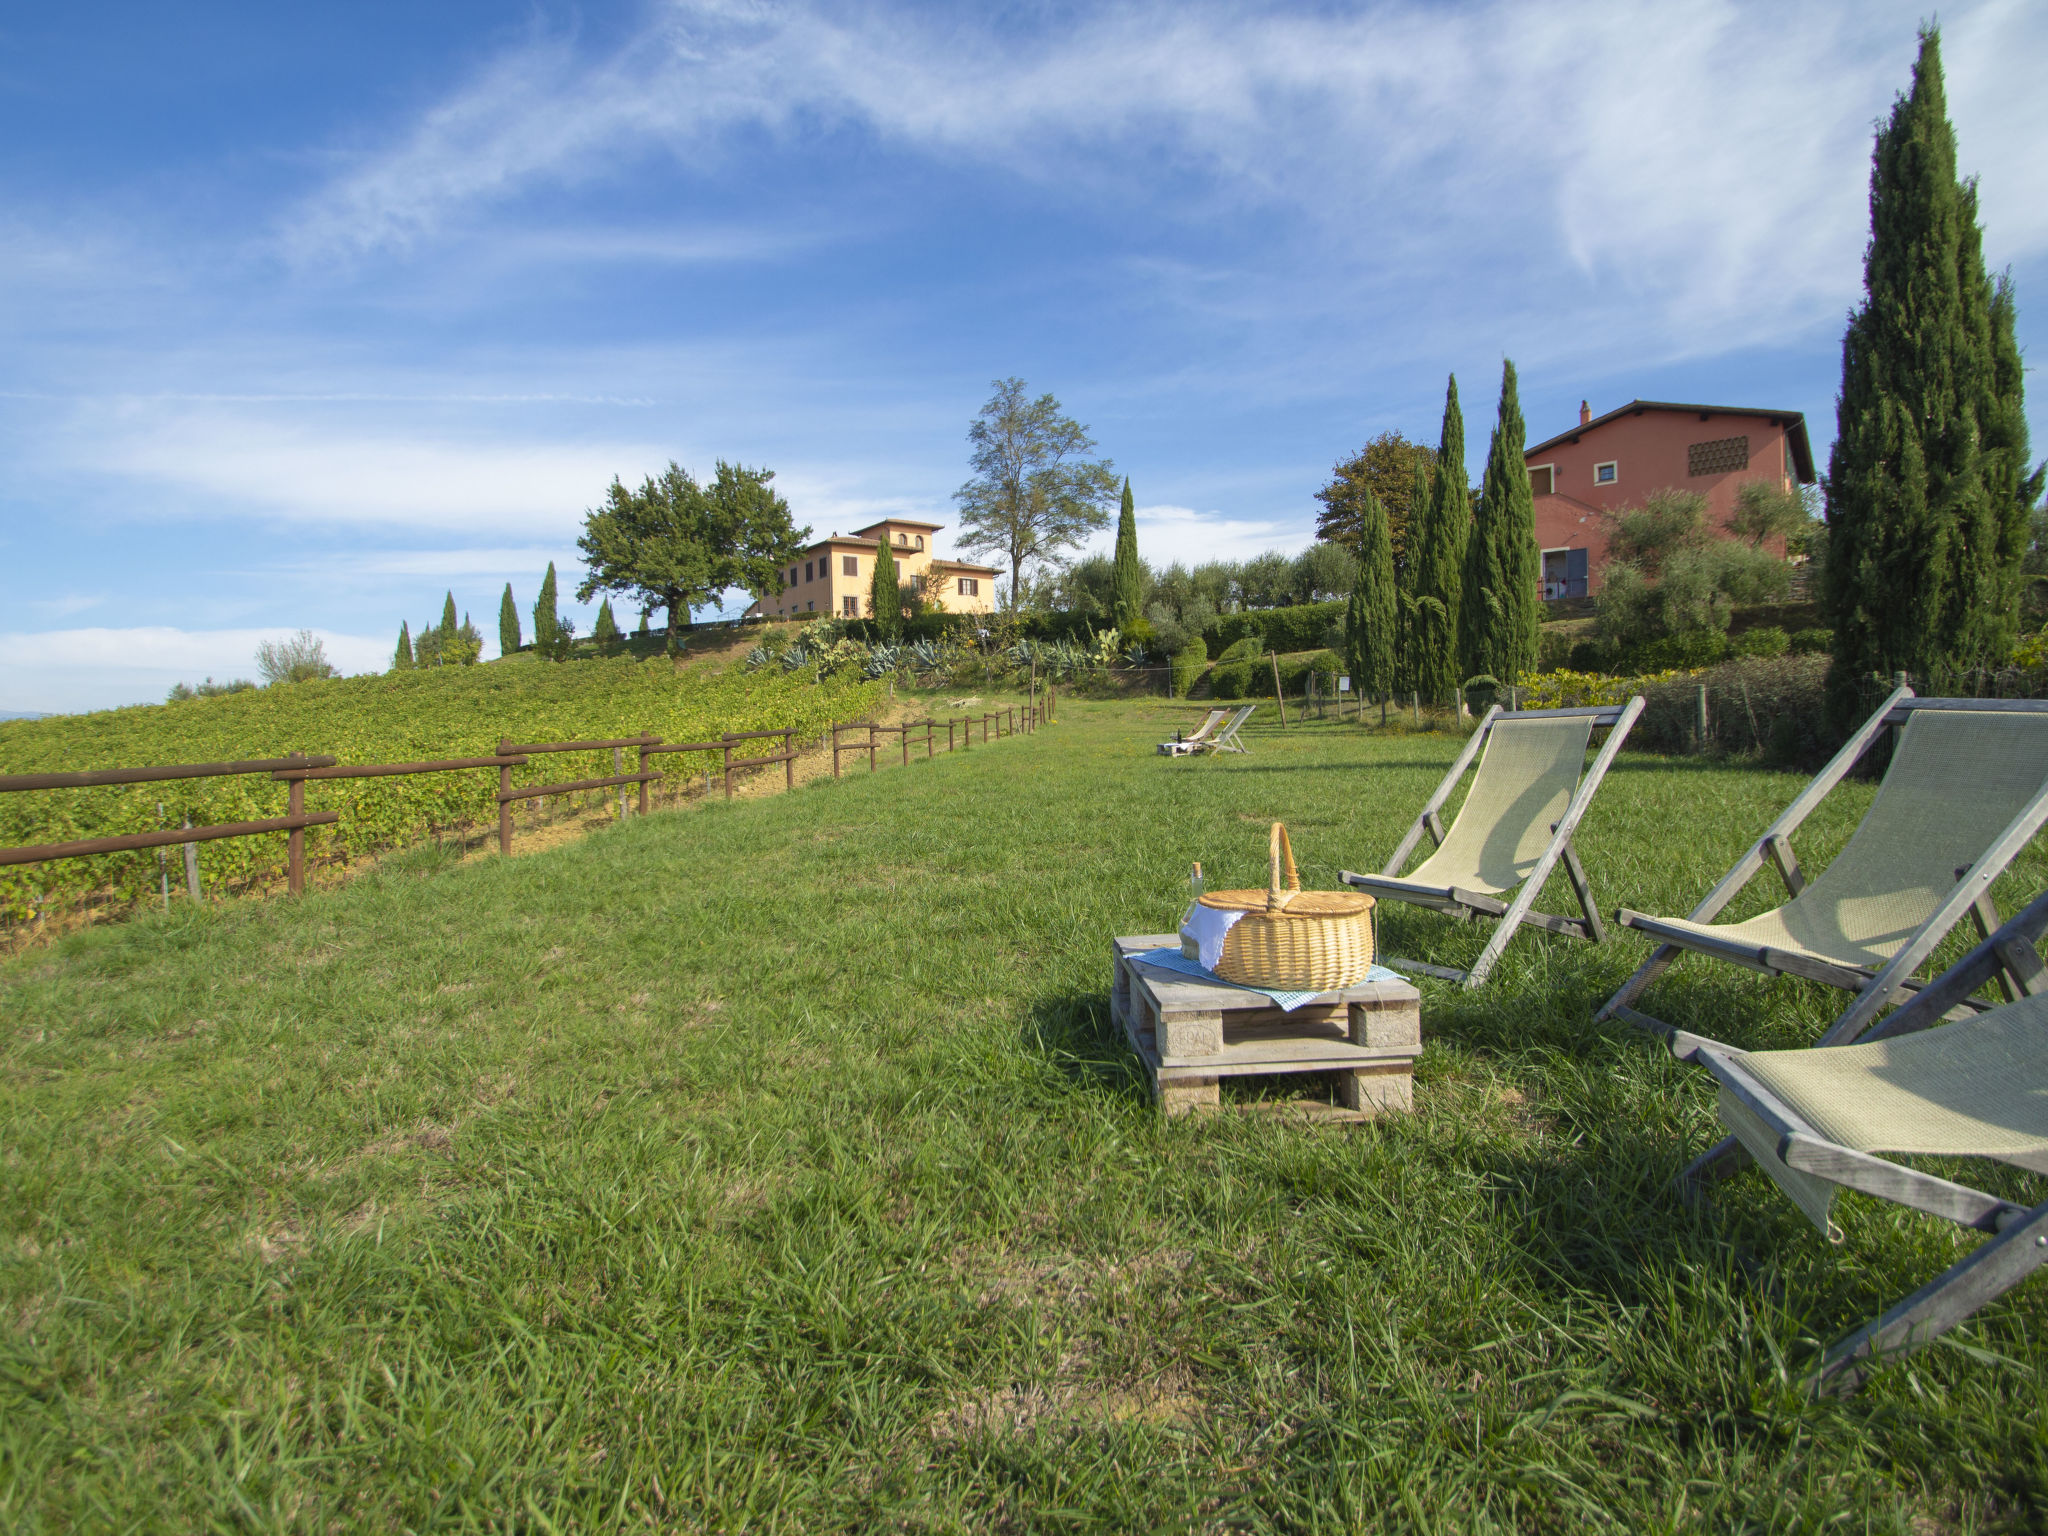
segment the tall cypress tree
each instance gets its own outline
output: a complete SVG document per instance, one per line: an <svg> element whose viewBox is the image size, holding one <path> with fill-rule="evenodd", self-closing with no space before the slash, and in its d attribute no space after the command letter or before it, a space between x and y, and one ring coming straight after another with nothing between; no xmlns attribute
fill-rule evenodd
<svg viewBox="0 0 2048 1536"><path fill-rule="evenodd" d="M1463 560L1470 519L1469 498L1465 482L1463 424L1454 374L1448 384L1435 477L1411 583L1414 599L1409 615L1409 659L1413 688L1431 703L1445 702L1456 694L1460 681L1457 642Z"/></svg>
<svg viewBox="0 0 2048 1536"><path fill-rule="evenodd" d="M1362 700L1376 697L1383 703L1396 687L1397 599L1394 582L1390 519L1379 500L1368 487L1357 496L1360 561L1345 616L1345 651L1355 696Z"/></svg>
<svg viewBox="0 0 2048 1536"><path fill-rule="evenodd" d="M523 643L519 616L509 580L503 590L499 620L499 635L501 656L509 656L518 651Z"/></svg>
<svg viewBox="0 0 2048 1536"><path fill-rule="evenodd" d="M1405 557L1396 567L1396 593L1395 616L1396 662L1394 686L1397 694L1419 693L1421 684L1416 665L1416 593L1415 580L1424 530L1427 525L1433 475L1425 454L1417 454L1413 458L1409 505L1411 509Z"/></svg>
<svg viewBox="0 0 2048 1536"><path fill-rule="evenodd" d="M1994 286L1984 269L1974 187L1957 182L1954 132L1947 119L1937 31L1923 31L1910 92L1898 100L1874 147L1864 301L1852 315L1843 341L1843 379L1827 489L1829 536L1822 600L1835 637L1828 692L1838 724L1860 712L1865 677L1906 670L1924 685L1951 671L2003 660L2013 637L2026 508L2036 482L2027 474L2022 385L2010 336L2011 290Z"/></svg>
<svg viewBox="0 0 2048 1536"><path fill-rule="evenodd" d="M1496 425L1491 438L1479 506L1474 517L1463 566L1459 631L1459 664L1466 676L1489 675L1506 685L1534 666L1538 633L1537 586L1539 556L1533 526L1533 498L1523 451L1526 439L1514 365L1505 360Z"/></svg>
<svg viewBox="0 0 2048 1536"><path fill-rule="evenodd" d="M392 671L414 669L416 663L408 624L402 621L394 657Z"/></svg>
<svg viewBox="0 0 2048 1536"><path fill-rule="evenodd" d="M444 595L444 606L439 627L439 639L444 653L451 649L450 642L456 638L460 628L456 606L453 601L451 590Z"/></svg>
<svg viewBox="0 0 2048 1536"><path fill-rule="evenodd" d="M1113 622L1118 629L1127 631L1142 618L1142 574L1139 557L1132 490L1127 476L1124 482L1113 566Z"/></svg>
<svg viewBox="0 0 2048 1536"><path fill-rule="evenodd" d="M878 634L886 640L895 638L901 632L903 603L899 584L898 567L888 540L885 536L880 541L875 565L871 577L870 605Z"/></svg>
<svg viewBox="0 0 2048 1536"><path fill-rule="evenodd" d="M609 655L616 649L620 638L620 633L607 595L602 601L593 630L593 638L601 654Z"/></svg>
<svg viewBox="0 0 2048 1536"><path fill-rule="evenodd" d="M557 578L554 564L550 561L534 609L535 654L543 659L557 659L561 644L561 639L557 609Z"/></svg>

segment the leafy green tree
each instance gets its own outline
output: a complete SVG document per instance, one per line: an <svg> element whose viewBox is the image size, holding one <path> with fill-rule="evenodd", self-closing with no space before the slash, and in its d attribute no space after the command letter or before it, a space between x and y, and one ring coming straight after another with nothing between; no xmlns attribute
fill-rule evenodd
<svg viewBox="0 0 2048 1536"><path fill-rule="evenodd" d="M630 491L615 477L603 506L586 514L585 529L578 542L588 571L576 594L581 602L601 591L624 594L668 611L670 651L677 651L692 608L713 603L729 588L762 594L779 584L781 570L804 548L811 530L793 528L788 502L772 490L773 471L718 461L712 482L703 485L672 461L660 477L648 477L639 489Z"/></svg>
<svg viewBox="0 0 2048 1536"><path fill-rule="evenodd" d="M415 668L416 660L408 624L402 621L400 635L398 639L392 669L393 671L408 670Z"/></svg>
<svg viewBox="0 0 2048 1536"><path fill-rule="evenodd" d="M1362 542L1341 543L1318 538L1293 561L1291 602L1309 603L1347 599L1354 587ZM1384 522L1384 512L1381 508L1379 515Z"/></svg>
<svg viewBox="0 0 2048 1536"><path fill-rule="evenodd" d="M519 650L523 643L519 615L513 595L511 585L508 580L502 593L499 620L499 639L501 656L510 656Z"/></svg>
<svg viewBox="0 0 2048 1536"><path fill-rule="evenodd" d="M1727 524L1729 532L1758 548L1774 540L1782 541L1788 550L1795 548L1811 519L1811 513L1806 501L1797 489L1785 489L1766 480L1751 480L1737 489L1736 507Z"/></svg>
<svg viewBox="0 0 2048 1536"><path fill-rule="evenodd" d="M1460 683L1457 646L1462 566L1470 519L1464 464L1463 423L1454 374L1448 384L1437 463L1441 470L1436 476L1414 556L1413 598L1407 639L1410 670L1415 690L1434 704L1454 697Z"/></svg>
<svg viewBox="0 0 2048 1536"><path fill-rule="evenodd" d="M1397 660L1396 593L1389 519L1369 486L1358 496L1358 544L1361 554L1346 611L1344 630L1345 659L1356 697L1386 700L1395 689Z"/></svg>
<svg viewBox="0 0 2048 1536"><path fill-rule="evenodd" d="M1948 670L2005 660L2015 631L2018 584L2029 502L2040 481L2027 473L2021 373L2010 334L2010 284L1994 285L1984 267L1974 185L1958 183L1954 132L1947 118L1937 31L1923 30L1910 93L1897 99L1873 153L1864 301L1852 314L1845 334L1837 432L1827 484L1828 554L1822 605L1835 637L1828 692L1838 724L1860 711L1863 678L1905 669L1925 680Z"/></svg>
<svg viewBox="0 0 2048 1536"><path fill-rule="evenodd" d="M258 669L267 685L285 684L339 676L338 670L326 659L323 642L309 630L303 629L282 640L260 642L256 654Z"/></svg>
<svg viewBox="0 0 2048 1536"><path fill-rule="evenodd" d="M1132 489L1127 476L1124 481L1114 560L1114 622L1118 629L1129 633L1143 618L1144 574L1139 556Z"/></svg>
<svg viewBox="0 0 2048 1536"><path fill-rule="evenodd" d="M1540 557L1535 538L1532 494L1523 450L1527 435L1519 405L1516 373L1512 361L1504 361L1501 394L1479 501L1468 538L1461 580L1462 601L1459 610L1459 666L1466 676L1485 675L1511 685L1535 664L1539 625L1537 582Z"/></svg>
<svg viewBox="0 0 2048 1536"><path fill-rule="evenodd" d="M1680 552L1705 548L1713 537L1707 521L1707 498L1696 492L1665 488L1650 493L1642 502L1619 506L1602 514L1609 562L1630 565L1651 582L1660 576L1666 563Z"/></svg>
<svg viewBox="0 0 2048 1536"><path fill-rule="evenodd" d="M1388 524L1396 571L1403 567L1412 530L1427 504L1413 498L1418 462L1424 473L1421 478L1425 487L1435 454L1425 445L1411 442L1399 431L1385 431L1374 437L1355 455L1334 465L1330 482L1314 494L1324 506L1317 519L1317 538L1345 545L1355 553L1359 548L1363 523L1362 493L1369 490L1379 503Z"/></svg>
<svg viewBox="0 0 2048 1536"><path fill-rule="evenodd" d="M565 646L557 605L557 577L553 561L548 566L534 609L534 649L537 657L552 660L561 659Z"/></svg>
<svg viewBox="0 0 2048 1536"><path fill-rule="evenodd" d="M894 639L902 631L902 607L898 569L888 538L878 540L879 546L871 577L869 605L878 634L884 639Z"/></svg>
<svg viewBox="0 0 2048 1536"><path fill-rule="evenodd" d="M1031 562L1053 559L1108 522L1107 504L1117 485L1111 461L1086 458L1097 445L1085 427L1066 416L1052 393L1027 400L1025 381L1014 377L994 382L994 393L969 428L974 476L953 494L961 509L960 542L963 551L999 553L1007 559L1011 573L1009 605L1021 607L1024 567Z"/></svg>
<svg viewBox="0 0 2048 1536"><path fill-rule="evenodd" d="M601 602L593 631L593 638L601 655L611 655L617 651L621 637L608 596Z"/></svg>
<svg viewBox="0 0 2048 1536"><path fill-rule="evenodd" d="M421 668L438 667L442 662L440 631L436 624L430 621L423 624L414 641L417 666Z"/></svg>

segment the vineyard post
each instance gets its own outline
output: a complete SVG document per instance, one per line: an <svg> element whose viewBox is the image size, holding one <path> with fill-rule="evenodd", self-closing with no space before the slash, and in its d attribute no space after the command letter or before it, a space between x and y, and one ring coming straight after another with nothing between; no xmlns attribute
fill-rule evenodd
<svg viewBox="0 0 2048 1536"><path fill-rule="evenodd" d="M729 802L733 796L732 781L731 756L732 748L729 742L723 746L723 771L725 797Z"/></svg>
<svg viewBox="0 0 2048 1536"><path fill-rule="evenodd" d="M877 726L871 720L868 724L868 752L871 774L877 770L876 754L877 742Z"/></svg>
<svg viewBox="0 0 2048 1536"><path fill-rule="evenodd" d="M613 777L620 777L623 773L622 748L615 746L611 749L612 757ZM622 823L625 818L625 786L621 784L616 786L617 804L617 820Z"/></svg>
<svg viewBox="0 0 2048 1536"><path fill-rule="evenodd" d="M831 726L831 737L833 772L836 781L840 778L839 734L841 727L837 722Z"/></svg>
<svg viewBox="0 0 2048 1536"><path fill-rule="evenodd" d="M202 900L196 843L188 841L183 844L183 855L188 893L192 900L197 901ZM192 825L189 814L184 817L183 825L186 830L190 830Z"/></svg>
<svg viewBox="0 0 2048 1536"><path fill-rule="evenodd" d="M796 750L795 741L796 727L791 727L783 733L783 743L786 792L794 789L794 765Z"/></svg>
<svg viewBox="0 0 2048 1536"><path fill-rule="evenodd" d="M638 786L638 814L644 816L649 812L649 781L643 777ZM648 772L649 746L659 743L659 738L646 738L640 748L638 759L638 772L644 774Z"/></svg>
<svg viewBox="0 0 2048 1536"><path fill-rule="evenodd" d="M295 826L288 832L288 889L292 895L304 894L304 851L305 835L303 827ZM305 783L304 778L294 778L289 782L287 811L291 818L303 816Z"/></svg>
<svg viewBox="0 0 2048 1536"><path fill-rule="evenodd" d="M500 764L498 771L499 778L498 833L501 854L508 856L512 853L513 828L513 805L509 797L512 787L512 770L510 764ZM501 737L498 749L499 755L506 755L512 744L509 737Z"/></svg>

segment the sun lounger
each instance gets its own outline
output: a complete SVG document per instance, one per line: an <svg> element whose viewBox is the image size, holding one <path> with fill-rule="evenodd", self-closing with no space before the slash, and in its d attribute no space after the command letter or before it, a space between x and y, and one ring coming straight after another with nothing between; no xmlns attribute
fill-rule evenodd
<svg viewBox="0 0 2048 1536"><path fill-rule="evenodd" d="M1920 1348L2021 1283L2048 1259L2048 1203L2028 1208L1875 1154L1985 1157L2048 1174L2048 991L1957 1022L1943 1023L1950 1010L1995 977L2012 972L2017 951L2029 957L2019 968L2042 974L2036 946L2048 924L2048 894L2041 897L1853 1045L1748 1053L1692 1034L1672 1032L1673 1055L1703 1066L1720 1082L1720 1115L1745 1157L1707 1154L1680 1177L1687 1196L1753 1158L1831 1241L1841 1241L1830 1214L1837 1189L1853 1189L1994 1235L1951 1268L1827 1351L1806 1386L1816 1393L1850 1393L1884 1358Z"/></svg>
<svg viewBox="0 0 2048 1536"><path fill-rule="evenodd" d="M1685 920L1620 910L1616 920L1660 940L1659 947L1600 1011L1661 1034L1670 1027L1631 1004L1684 949L1773 974L1788 974L1831 983L1855 995L1819 1043L1832 1046L1853 1040L1919 985L1914 974L1966 913L1987 933L2000 922L1989 895L1991 884L2048 820L2048 701L1919 699L1903 688L1894 693ZM1817 878L1805 879L1788 837L1890 725L1901 727L1896 749L1878 794L1848 843ZM1768 860L1776 866L1791 898L1784 905L1738 923L1712 921Z"/></svg>
<svg viewBox="0 0 2048 1536"><path fill-rule="evenodd" d="M1385 963L1477 986L1483 983L1519 926L1525 924L1598 942L1605 936L1595 901L1571 838L1645 701L1637 695L1624 705L1504 712L1496 706L1488 712L1379 875L1340 872L1342 881L1373 894L1465 918L1494 917L1500 920L1487 946L1469 972L1402 959ZM1533 902L1558 864L1563 864L1584 915L1579 919L1534 911ZM1476 756L1479 768L1454 824L1445 830L1439 814ZM1437 845L1431 856L1404 877L1398 873L1426 831ZM1593 730L1610 731L1589 771L1584 761Z"/></svg>
<svg viewBox="0 0 2048 1536"><path fill-rule="evenodd" d="M1229 752L1248 754L1250 749L1237 738L1241 729L1255 711L1257 705L1249 705L1239 708L1226 724L1210 739L1198 745L1197 756L1204 752L1218 754Z"/></svg>
<svg viewBox="0 0 2048 1536"><path fill-rule="evenodd" d="M1206 719L1196 730L1179 740L1160 743L1157 750L1160 755L1176 756L1189 755L1197 751L1230 712L1224 709L1210 710Z"/></svg>

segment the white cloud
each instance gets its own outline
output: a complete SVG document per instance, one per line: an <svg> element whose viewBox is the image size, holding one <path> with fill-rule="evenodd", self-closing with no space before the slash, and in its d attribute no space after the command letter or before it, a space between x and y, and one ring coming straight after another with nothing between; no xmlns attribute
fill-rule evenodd
<svg viewBox="0 0 2048 1536"><path fill-rule="evenodd" d="M735 127L791 138L852 127L919 154L987 164L1048 184L1157 205L1196 223L1278 213L1296 221L1335 268L1442 272L1446 248L1461 248L1505 281L1548 284L1520 301L1559 309L1586 298L1558 291L1560 268L1640 321L1648 313L1665 348L1728 349L1839 315L1855 285L1870 124L1905 78L1918 11L1900 2L1824 9L1704 0L1637 8L1586 0L1551 5L1387 6L1360 15L1278 15L1223 6L1125 7L1074 18L1034 35L871 8L675 0L636 41L609 58L588 61L557 39L511 52L301 206L285 237L301 258L352 255L423 240L532 185L622 176L644 154L713 161ZM2048 161L2032 152L2042 136L1992 130L2016 110L2048 127L2048 110L2028 83L2048 38L2048 11L1992 0L1951 19L1952 98L1967 144L1997 158L1996 206L2023 212L1998 231L2004 259L2048 246Z"/></svg>
<svg viewBox="0 0 2048 1536"><path fill-rule="evenodd" d="M666 462L671 452L646 444L482 442L284 423L263 416L133 410L101 425L98 467L169 483L199 497L220 498L235 508L334 524L497 533L562 533L573 528L615 474L634 479Z"/></svg>
<svg viewBox="0 0 2048 1536"><path fill-rule="evenodd" d="M1155 569L1174 563L1190 566L1213 561L1241 561L1269 551L1296 552L1314 540L1313 518L1257 520L1165 503L1134 508L1141 552ZM1114 551L1114 522L1089 540L1082 553L1110 554Z"/></svg>
<svg viewBox="0 0 2048 1536"><path fill-rule="evenodd" d="M255 652L261 641L281 639L293 631L281 627L266 629L187 630L170 627L88 628L0 634L0 709L65 713L162 700L173 683L256 677ZM390 661L392 641L316 629L328 659L345 673L382 670Z"/></svg>

